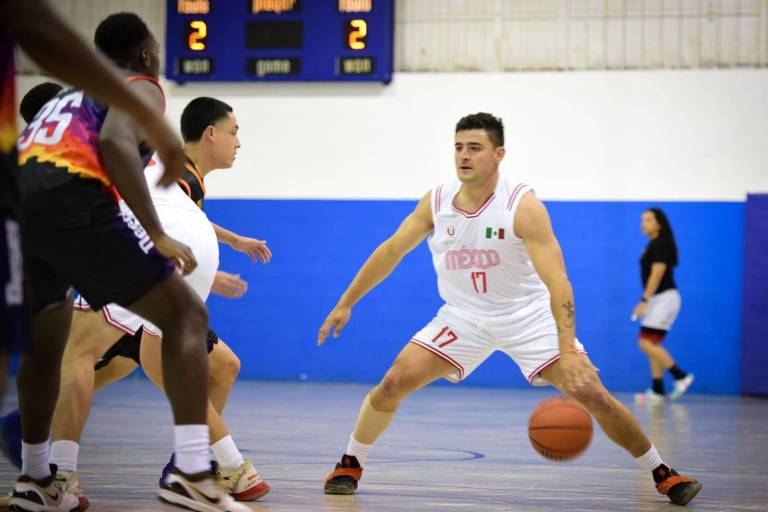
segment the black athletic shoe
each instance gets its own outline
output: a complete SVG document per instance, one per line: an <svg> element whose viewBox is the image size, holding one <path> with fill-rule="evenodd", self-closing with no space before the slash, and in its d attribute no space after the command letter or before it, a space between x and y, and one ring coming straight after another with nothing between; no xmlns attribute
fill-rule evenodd
<svg viewBox="0 0 768 512"><path fill-rule="evenodd" d="M358 482L362 476L363 469L360 465L356 457L344 454L342 458L341 462L337 463L334 471L330 473L326 479L324 486L324 490L325 494L340 495L349 495L354 494L358 486Z"/></svg>
<svg viewBox="0 0 768 512"><path fill-rule="evenodd" d="M673 504L680 505L685 505L691 501L698 493L704 485L690 477L678 474L675 470L670 468L668 476L656 485L658 492L668 497Z"/></svg>

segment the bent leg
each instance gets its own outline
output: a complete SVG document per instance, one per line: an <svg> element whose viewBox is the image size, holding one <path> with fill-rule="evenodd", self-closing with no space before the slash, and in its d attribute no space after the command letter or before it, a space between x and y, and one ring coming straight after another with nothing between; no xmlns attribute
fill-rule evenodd
<svg viewBox="0 0 768 512"><path fill-rule="evenodd" d="M213 406L220 415L223 411L232 387L240 371L240 361L238 357L222 339L213 346L213 350L208 354L209 368L209 385L208 396Z"/></svg>
<svg viewBox="0 0 768 512"><path fill-rule="evenodd" d="M26 443L35 444L42 443L48 440L52 418L59 392L62 357L70 328L72 313L72 297L70 292L64 302L35 315L32 322L32 334L33 352L22 354L17 375L18 397L22 421L22 438Z"/></svg>
<svg viewBox="0 0 768 512"><path fill-rule="evenodd" d="M94 365L109 348L123 336L124 332L107 323L100 311L74 311L71 330L61 365L61 393L57 402L53 420L53 440L69 440L79 443L83 429L88 417L92 404L95 374Z"/></svg>
<svg viewBox="0 0 768 512"><path fill-rule="evenodd" d="M456 368L439 356L416 344L410 343L405 346L381 381L364 399L356 423L355 427L341 461L336 466L335 470L327 476L324 486L324 493L346 495L355 493L370 448L390 424L402 400L415 391L442 377L455 373Z"/></svg>
<svg viewBox="0 0 768 512"><path fill-rule="evenodd" d="M603 385L596 372L592 373L586 385L576 392L565 391L563 375L558 362L546 368L542 373L542 377L554 386L574 400L582 404L596 420L604 432L612 441L625 449L636 458L646 454L651 448L651 444L634 415L621 403L610 394ZM579 357L588 357L583 354Z"/></svg>
<svg viewBox="0 0 768 512"><path fill-rule="evenodd" d="M110 384L126 377L132 373L139 366L136 362L129 358L125 357L116 357L107 365L95 371L95 376L94 389L97 391Z"/></svg>
<svg viewBox="0 0 768 512"><path fill-rule="evenodd" d="M145 332L142 339L140 357L142 366L147 376L155 385L159 389L165 393L163 370L163 366L161 361L162 345L163 341L158 337ZM229 435L229 431L215 408L210 399L207 402L207 423L209 427L210 444L214 444L221 439Z"/></svg>
<svg viewBox="0 0 768 512"><path fill-rule="evenodd" d="M456 371L455 367L437 355L413 343L408 343L400 353L381 381L369 394L364 401L360 411L353 435L355 439L364 444L373 444L387 427L391 421L402 400L415 391L431 383Z"/></svg>
<svg viewBox="0 0 768 512"><path fill-rule="evenodd" d="M158 326L163 331L162 372L163 386L171 404L176 425L206 425L208 365L206 350L206 337L208 322L207 310L198 296L177 273L172 273L168 278L127 308Z"/></svg>
<svg viewBox="0 0 768 512"><path fill-rule="evenodd" d="M641 337L639 340L639 347L649 358L652 362L654 364L661 368L661 373L657 376L654 372L654 378L661 378L663 375L663 371L670 368L675 364L673 359L667 350L657 343L655 343L651 340Z"/></svg>

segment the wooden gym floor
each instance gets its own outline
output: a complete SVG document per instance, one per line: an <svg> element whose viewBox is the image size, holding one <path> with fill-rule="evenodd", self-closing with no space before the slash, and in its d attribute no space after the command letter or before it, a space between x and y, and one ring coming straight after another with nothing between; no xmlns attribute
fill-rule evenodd
<svg viewBox="0 0 768 512"><path fill-rule="evenodd" d="M271 493L251 507L256 511L292 512L469 511L672 511L678 508L656 493L650 478L625 452L612 444L598 429L589 450L571 463L548 462L534 452L527 438L527 416L538 401L555 394L550 390L506 390L473 388L465 386L432 387L415 394L405 402L392 425L371 452L357 496L324 496L321 483L345 447L367 386L240 382L234 388L224 416L239 447L254 463L272 487ZM682 472L694 475L705 487L687 509L694 511L768 511L768 400L698 395L685 396L681 402L653 408L635 406L627 393L618 395L635 413L666 461ZM128 379L99 393L81 447L80 483L86 491L93 511L133 511L176 510L163 508L155 497L156 482L172 446L171 416L166 400L144 379ZM0 464L0 479L8 490L17 473L4 459ZM11 389L4 408L14 407Z"/></svg>

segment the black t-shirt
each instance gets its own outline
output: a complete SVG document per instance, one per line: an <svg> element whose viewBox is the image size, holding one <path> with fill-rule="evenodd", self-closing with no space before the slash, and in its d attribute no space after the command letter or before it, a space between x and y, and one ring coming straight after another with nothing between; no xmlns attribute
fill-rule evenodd
<svg viewBox="0 0 768 512"><path fill-rule="evenodd" d="M640 260L642 285L644 290L651 273L651 267L653 263L665 263L667 266L664 273L658 288L655 293L657 294L667 290L677 288L676 284L673 277L673 268L676 263L675 259L675 249L671 240L664 238L658 237L649 242Z"/></svg>

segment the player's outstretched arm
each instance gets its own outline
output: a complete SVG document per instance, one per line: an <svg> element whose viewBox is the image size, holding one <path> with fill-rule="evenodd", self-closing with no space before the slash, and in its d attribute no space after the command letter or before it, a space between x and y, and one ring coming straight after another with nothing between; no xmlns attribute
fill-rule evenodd
<svg viewBox="0 0 768 512"><path fill-rule="evenodd" d="M179 137L152 104L127 86L124 79L110 62L86 41L44 0L0 0L0 18L19 44L42 68L55 77L84 91L102 103L114 106L127 113L140 124L145 131L145 138L158 152L162 161L166 164L166 170L171 169L172 176L164 177L161 183L167 186L173 182L184 165L185 159Z"/></svg>
<svg viewBox="0 0 768 512"><path fill-rule="evenodd" d="M426 238L433 228L430 203L430 193L427 193L420 201L415 209L401 224L393 235L377 247L361 268L334 308L326 318L319 331L317 341L318 347L324 343L332 331L334 337L338 337L351 315L351 308L373 288L387 277L396 267L404 256L413 249Z"/></svg>
<svg viewBox="0 0 768 512"><path fill-rule="evenodd" d="M595 368L589 362L587 358L579 356L575 350L575 308L573 291L567 274L561 249L553 231L549 216L544 205L532 192L528 192L523 197L516 213L513 227L516 235L523 239L528 253L538 274L550 292L552 312L557 326L561 356L560 363L565 373L565 388L575 391L588 381L588 372L594 372Z"/></svg>
<svg viewBox="0 0 768 512"><path fill-rule="evenodd" d="M269 249L265 240L260 240L239 235L212 222L218 241L228 245L233 249L248 255L250 259L254 262L260 261L265 264L269 262L272 256L271 250Z"/></svg>
<svg viewBox="0 0 768 512"><path fill-rule="evenodd" d="M174 262L185 274L192 272L197 264L190 248L166 235L158 218L143 175L143 166L138 149L141 139L140 128L134 120L119 110L109 109L100 132L99 145L104 164L111 179L126 202L148 234L159 251ZM130 82L129 87L143 95L160 108L163 100L161 91L156 85L144 80Z"/></svg>

